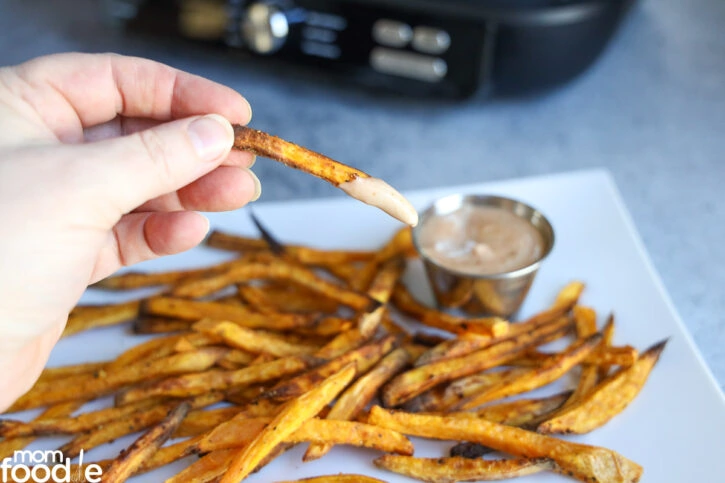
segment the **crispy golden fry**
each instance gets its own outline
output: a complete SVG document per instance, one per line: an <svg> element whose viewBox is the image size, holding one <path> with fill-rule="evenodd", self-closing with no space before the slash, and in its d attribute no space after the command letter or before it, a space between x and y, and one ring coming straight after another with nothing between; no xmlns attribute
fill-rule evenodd
<svg viewBox="0 0 725 483"><path fill-rule="evenodd" d="M327 265L366 261L374 257L376 252L360 250L324 250L298 245L285 245L285 252L301 263L316 266L320 264ZM260 250L268 250L269 247L265 240L226 233L215 230L206 239L206 245L216 248L242 252Z"/></svg>
<svg viewBox="0 0 725 483"><path fill-rule="evenodd" d="M357 327L354 327L339 334L333 339L314 354L317 357L327 359L331 359L339 356L351 350L358 348L370 339L368 335L363 335Z"/></svg>
<svg viewBox="0 0 725 483"><path fill-rule="evenodd" d="M38 378L38 383L53 382L57 383L57 381L65 377L96 373L106 368L112 361L104 361L102 362L95 362L70 365L45 368Z"/></svg>
<svg viewBox="0 0 725 483"><path fill-rule="evenodd" d="M191 352L182 353L148 361L143 360L125 367L112 371L106 371L102 377L96 377L84 375L74 376L65 379L63 384L56 385L50 384L38 386L19 398L12 407L11 411L23 410L70 400L88 399L110 393L123 386L134 383L179 374L204 371L214 365L228 350L210 347Z"/></svg>
<svg viewBox="0 0 725 483"><path fill-rule="evenodd" d="M613 344L615 325L614 314L610 313L604 326L602 329L603 338L599 352L604 352L609 350ZM609 374L611 366L607 365L599 365L598 370L598 381L603 381Z"/></svg>
<svg viewBox="0 0 725 483"><path fill-rule="evenodd" d="M397 338L393 336L387 336L382 339L346 353L318 367L292 378L284 380L259 397L278 401L282 401L302 395L310 390L321 381L329 377L352 362L356 369L356 374L364 374L385 355L393 349L398 343Z"/></svg>
<svg viewBox="0 0 725 483"><path fill-rule="evenodd" d="M215 369L167 378L151 384L130 388L116 395L116 405L123 405L153 397L185 397L202 394L215 390L223 390L277 379L283 376L300 372L318 363L317 359L299 356L294 356L274 360L231 371Z"/></svg>
<svg viewBox="0 0 725 483"><path fill-rule="evenodd" d="M294 289L271 286L260 287L249 285L239 285L238 290L239 295L258 312L266 314L291 313L321 313L332 314L338 311L339 305L336 301L327 298L315 296L312 292L298 287Z"/></svg>
<svg viewBox="0 0 725 483"><path fill-rule="evenodd" d="M528 427L539 422L548 417L555 411L562 406L571 394L571 391L561 393L541 398L519 399L500 403L484 407L475 412L455 412L447 413L448 416L466 418L482 418L492 422L511 426L524 427Z"/></svg>
<svg viewBox="0 0 725 483"><path fill-rule="evenodd" d="M279 481L275 483L386 483L386 481L364 475L354 474L338 474L336 475L330 475L306 478L295 480L289 480Z"/></svg>
<svg viewBox="0 0 725 483"><path fill-rule="evenodd" d="M642 467L609 449L565 441L517 428L498 424L477 418L463 418L429 415L419 415L386 410L375 405L371 410L369 418L370 423L407 434L429 438L449 440L461 440L475 442L512 455L529 458L549 458L555 461L558 471L585 482L627 483L639 481L642 474Z"/></svg>
<svg viewBox="0 0 725 483"><path fill-rule="evenodd" d="M431 363L466 355L489 346L497 341L491 336L473 333L464 333L453 339L447 339L435 345L421 356L416 363L416 367L422 366Z"/></svg>
<svg viewBox="0 0 725 483"><path fill-rule="evenodd" d="M110 362L109 368L121 368L145 359L149 360L170 355L174 353L174 348L176 343L183 338L193 342L197 339L205 342L210 338L202 334L198 334L191 332L183 334L176 334L154 338L130 348L120 355L113 361ZM199 346L209 345L200 342Z"/></svg>
<svg viewBox="0 0 725 483"><path fill-rule="evenodd" d="M374 464L381 468L413 478L432 483L449 483L463 481L491 481L515 478L555 469L554 461L548 458L532 459L527 458L494 460L474 459L459 457L435 458L418 458L410 456L385 455L374 460Z"/></svg>
<svg viewBox="0 0 725 483"><path fill-rule="evenodd" d="M153 286L173 284L185 279L209 275L223 271L239 261L237 260L232 260L208 267L201 268L148 273L138 272L128 272L110 277L102 280L93 285L94 288L98 288L116 290L121 290L134 289Z"/></svg>
<svg viewBox="0 0 725 483"><path fill-rule="evenodd" d="M349 330L354 327L354 323L350 320L337 317L325 317L314 322L311 326L296 329L295 332L299 334L304 335L327 337L336 336Z"/></svg>
<svg viewBox="0 0 725 483"><path fill-rule="evenodd" d="M198 410L190 411L181 423L176 429L173 435L174 438L178 438L196 436L211 430L217 426L231 419L242 411L242 408L235 406L230 406L208 410Z"/></svg>
<svg viewBox="0 0 725 483"><path fill-rule="evenodd" d="M66 337L89 329L119 324L133 320L138 316L139 311L140 301L136 300L118 304L110 305L86 306L78 306L73 309L69 315L67 324L63 332L62 337Z"/></svg>
<svg viewBox="0 0 725 483"><path fill-rule="evenodd" d="M620 370L562 413L541 424L537 430L543 433L573 433L580 434L588 432L599 427L624 410L637 395L646 382L652 369L657 362L665 346L667 341L663 341L646 350L634 365Z"/></svg>
<svg viewBox="0 0 725 483"><path fill-rule="evenodd" d="M68 417L83 405L83 401L71 401L51 406L42 413L33 421L27 424L39 423L48 420ZM4 439L0 443L0 461L6 458L13 456L15 451L21 450L34 441L35 437L31 435L18 437L10 436L3 431L0 431ZM0 421L0 427L4 426L5 421ZM24 433L28 435L33 433Z"/></svg>
<svg viewBox="0 0 725 483"><path fill-rule="evenodd" d="M544 386L561 377L580 362L597 347L601 340L601 334L595 334L585 339L579 339L566 350L539 367L518 375L512 376L493 385L482 392L468 397L455 404L453 408L457 410L471 409L492 401L519 394Z"/></svg>
<svg viewBox="0 0 725 483"><path fill-rule="evenodd" d="M405 267L403 258L393 258L383 263L380 270L372 282L367 292L370 297L378 301L381 305L373 310L361 314L358 318L358 326L361 333L365 336L372 336L380 324L384 315L387 311L387 303Z"/></svg>
<svg viewBox="0 0 725 483"><path fill-rule="evenodd" d="M372 369L343 392L336 402L327 416L329 420L354 420L375 396L381 386L411 363L411 352L401 347L394 350L387 355ZM334 446L329 443L311 443L303 457L303 461L310 461L324 456Z"/></svg>
<svg viewBox="0 0 725 483"><path fill-rule="evenodd" d="M361 291L367 290L379 270L380 265L391 259L402 256L407 258L417 256L417 253L412 242L412 231L408 226L397 231L385 245L380 250L376 252L374 258L365 263L352 280L348 279L354 289Z"/></svg>
<svg viewBox="0 0 725 483"><path fill-rule="evenodd" d="M164 334L170 334L190 331L195 320L187 320L176 318L151 316L143 315L134 321L132 328L134 334L141 335Z"/></svg>
<svg viewBox="0 0 725 483"><path fill-rule="evenodd" d="M186 483L191 482L198 483L217 482L219 478L226 470L239 451L238 449L226 449L212 452L204 456L173 477L167 479L164 483Z"/></svg>
<svg viewBox="0 0 725 483"><path fill-rule="evenodd" d="M129 447L121 452L119 456L110 463L103 473L103 483L118 483L123 482L140 468L143 462L151 457L169 438L182 421L189 409L189 403L181 403L168 414L165 419L152 428L139 438Z"/></svg>
<svg viewBox="0 0 725 483"><path fill-rule="evenodd" d="M356 374L356 368L352 364L346 366L323 381L317 386L296 399L289 402L267 427L242 450L235 456L227 472L222 478L221 483L236 483L244 478L253 471L269 452L291 435L306 421L312 418L347 386Z"/></svg>
<svg viewBox="0 0 725 483"><path fill-rule="evenodd" d="M638 360L639 356L637 349L629 345L624 346L613 346L607 347L590 355L585 362L594 365L605 366L609 367L614 365L619 366L628 367L632 365Z"/></svg>
<svg viewBox="0 0 725 483"><path fill-rule="evenodd" d="M44 417L28 422L9 420L0 420L0 435L6 438L12 438L22 436L32 436L70 434L75 434L84 432L97 427L107 422L120 419L157 404L158 401L147 400L120 408L116 407L105 408L100 410L84 413L71 417L67 413L52 417ZM67 404L77 407L81 405L74 401L59 404L61 406Z"/></svg>
<svg viewBox="0 0 725 483"><path fill-rule="evenodd" d="M131 414L126 417L103 424L88 432L80 434L72 440L58 448L66 458L74 458L79 455L81 450L88 451L100 445L116 439L122 436L143 430L163 420L171 410L178 406L179 401L173 401L151 406ZM218 393L210 393L187 400L190 409L196 409L208 406L221 401L223 396Z"/></svg>
<svg viewBox="0 0 725 483"><path fill-rule="evenodd" d="M530 370L526 368L508 368L500 371L486 371L461 378L451 382L448 386L433 388L406 402L403 407L406 411L415 412L438 412L447 410L466 398L482 392L493 385L510 377L522 375Z"/></svg>
<svg viewBox="0 0 725 483"><path fill-rule="evenodd" d="M199 301L160 296L148 299L143 303L142 311L147 314L179 318L187 320L197 321L205 318L219 320L226 320L248 328L260 328L282 330L287 330L310 325L314 323L314 316L298 314L278 314L273 316L255 313L243 306L207 301Z"/></svg>
<svg viewBox="0 0 725 483"><path fill-rule="evenodd" d="M209 295L229 285L258 279L267 280L283 280L291 282L311 290L320 295L357 310L366 310L377 305L377 303L362 293L354 291L320 277L312 271L300 265L289 263L279 259L275 259L268 262L260 263L251 263L235 266L227 271L215 276L178 284L172 291L172 295L179 297L187 297L196 298Z"/></svg>
<svg viewBox="0 0 725 483"><path fill-rule="evenodd" d="M469 318L459 317L424 306L413 297L403 285L398 284L393 294L393 303L400 310L414 317L423 324L458 334L469 332L492 336L501 336L506 334L509 329L509 323L504 319L497 317Z"/></svg>
<svg viewBox="0 0 725 483"><path fill-rule="evenodd" d="M254 355L240 350L231 350L216 363L218 367L229 370L236 370L252 364L255 357Z"/></svg>
<svg viewBox="0 0 725 483"><path fill-rule="evenodd" d="M245 328L231 322L204 319L193 326L195 331L212 335L221 339L228 345L254 354L265 353L279 357L311 354L316 351L317 347L309 344L293 343L280 336Z"/></svg>
<svg viewBox="0 0 725 483"><path fill-rule="evenodd" d="M415 368L401 374L391 381L383 388L382 395L383 404L387 407L395 407L439 384L501 365L520 356L532 346L548 342L564 334L570 324L569 318L561 317L560 319L528 332L521 334L465 356L429 364Z"/></svg>
<svg viewBox="0 0 725 483"><path fill-rule="evenodd" d="M150 458L142 462L140 466L134 474L135 475L150 471L174 462L190 455L194 454L200 436L196 436L158 449ZM178 427L175 433L178 434ZM172 434L172 439L176 436Z"/></svg>

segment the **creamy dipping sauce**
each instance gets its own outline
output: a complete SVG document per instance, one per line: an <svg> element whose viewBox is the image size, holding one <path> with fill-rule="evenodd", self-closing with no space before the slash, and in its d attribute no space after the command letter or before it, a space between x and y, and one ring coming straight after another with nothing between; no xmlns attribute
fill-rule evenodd
<svg viewBox="0 0 725 483"><path fill-rule="evenodd" d="M425 221L419 229L419 245L424 255L438 265L461 272L480 275L487 275L507 272L519 269L538 261L544 253L545 243L543 236L530 222L504 209L490 206L466 206L449 214L433 216Z"/></svg>
<svg viewBox="0 0 725 483"><path fill-rule="evenodd" d="M418 213L408 200L392 187L384 181L380 179L371 177L359 177L351 181L339 185L338 187L350 196L365 203L379 208L404 223L411 226L416 226L418 222Z"/></svg>

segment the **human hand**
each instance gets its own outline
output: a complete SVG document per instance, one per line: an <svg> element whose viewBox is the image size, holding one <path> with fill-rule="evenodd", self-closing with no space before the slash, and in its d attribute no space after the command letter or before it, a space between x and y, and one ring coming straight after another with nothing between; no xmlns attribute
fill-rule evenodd
<svg viewBox="0 0 725 483"><path fill-rule="evenodd" d="M148 60L111 55L64 54L35 59L22 65L0 69L0 284L0 410L5 408L32 386L63 330L68 314L88 285L111 274L120 267L160 256L184 251L200 243L208 231L208 221L193 210L216 211L235 209L260 196L260 183L248 168L254 159L250 153L230 152L233 141L231 122L246 124L252 115L248 102L237 92L212 82Z"/></svg>

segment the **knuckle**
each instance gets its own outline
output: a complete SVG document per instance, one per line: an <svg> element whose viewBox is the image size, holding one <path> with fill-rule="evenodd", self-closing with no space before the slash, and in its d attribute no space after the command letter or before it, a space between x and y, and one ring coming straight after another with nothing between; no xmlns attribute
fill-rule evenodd
<svg viewBox="0 0 725 483"><path fill-rule="evenodd" d="M172 174L170 155L163 139L154 129L149 129L138 133L138 137L143 148L147 156L159 174L166 179L170 178Z"/></svg>

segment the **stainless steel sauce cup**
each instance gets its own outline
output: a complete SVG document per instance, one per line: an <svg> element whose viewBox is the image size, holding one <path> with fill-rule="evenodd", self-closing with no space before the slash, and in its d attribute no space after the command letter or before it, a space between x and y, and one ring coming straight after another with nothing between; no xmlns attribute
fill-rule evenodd
<svg viewBox="0 0 725 483"><path fill-rule="evenodd" d="M552 226L543 214L532 207L519 201L504 197L488 195L470 195L456 194L439 199L422 213L419 223L413 230L413 242L424 263L425 269L439 307L461 309L473 315L490 315L509 317L517 312L523 302L542 262L550 252L554 244L554 232ZM444 217L467 207L483 206L499 208L508 211L530 223L541 234L544 245L539 258L528 265L511 271L484 275L463 272L446 267L427 257L420 240L420 234L427 221L434 217Z"/></svg>

